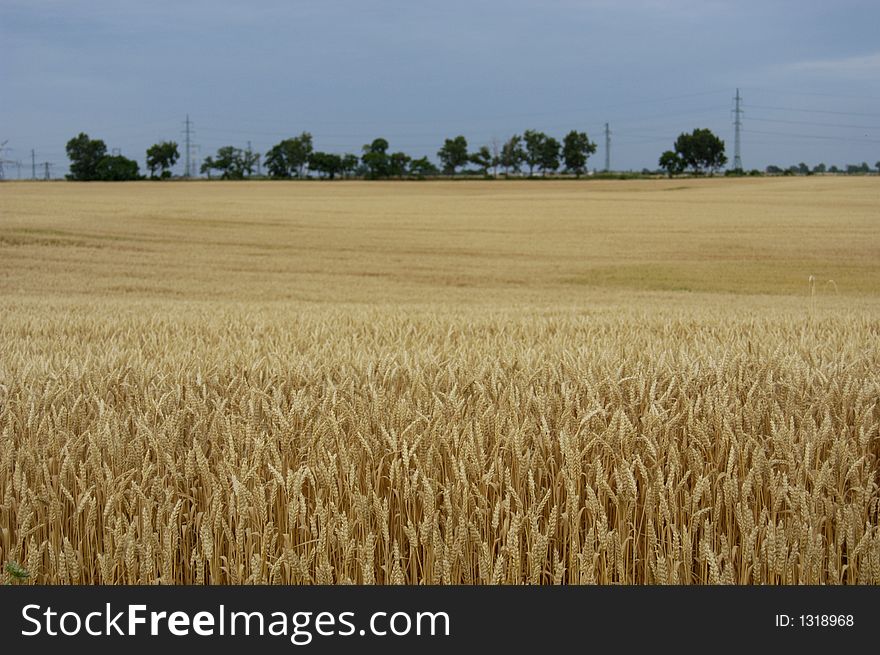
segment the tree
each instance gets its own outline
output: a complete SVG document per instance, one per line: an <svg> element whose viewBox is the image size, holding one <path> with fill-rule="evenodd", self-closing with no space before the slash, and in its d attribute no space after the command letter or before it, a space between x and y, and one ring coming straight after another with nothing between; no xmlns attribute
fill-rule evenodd
<svg viewBox="0 0 880 655"><path fill-rule="evenodd" d="M869 165L865 162L861 162L863 163L857 165L853 164L847 165L846 170L847 174L856 174L869 173L870 169Z"/></svg>
<svg viewBox="0 0 880 655"><path fill-rule="evenodd" d="M682 173L687 166L679 154L671 150L667 150L659 157L659 166L666 171L670 178L677 174Z"/></svg>
<svg viewBox="0 0 880 655"><path fill-rule="evenodd" d="M410 174L418 178L422 179L426 177L435 176L439 173L439 170L426 156L419 159L415 159L410 162L409 170Z"/></svg>
<svg viewBox="0 0 880 655"><path fill-rule="evenodd" d="M878 161L875 163L875 167L878 171L879 174L880 172L880 161Z"/></svg>
<svg viewBox="0 0 880 655"><path fill-rule="evenodd" d="M584 173L586 169L586 164L589 156L596 152L597 148L596 144L590 141L586 132L579 132L572 130L564 137L563 144L563 159L567 170L575 172L577 177Z"/></svg>
<svg viewBox="0 0 880 655"><path fill-rule="evenodd" d="M308 161L309 156L313 151L313 139L311 133L303 131L299 136L287 140L286 151L288 165L291 171L295 171L296 176L301 178L304 172L304 168Z"/></svg>
<svg viewBox="0 0 880 655"><path fill-rule="evenodd" d="M813 168L813 173L819 173L817 174L825 173L826 171L826 166L824 163L820 163Z"/></svg>
<svg viewBox="0 0 880 655"><path fill-rule="evenodd" d="M208 179L211 179L211 171L216 168L216 164L210 155L203 160L200 168L200 172L207 175Z"/></svg>
<svg viewBox="0 0 880 655"><path fill-rule="evenodd" d="M356 155L348 153L342 157L342 175L347 176L354 174L358 169L360 161Z"/></svg>
<svg viewBox="0 0 880 655"><path fill-rule="evenodd" d="M242 177L249 177L253 174L254 170L260 159L260 153L254 152L249 147L246 149L241 151L240 160L240 166L242 174Z"/></svg>
<svg viewBox="0 0 880 655"><path fill-rule="evenodd" d="M491 165L493 169L493 177L498 178L498 168L501 163L501 157L502 145L497 137L493 137L490 142L491 156Z"/></svg>
<svg viewBox="0 0 880 655"><path fill-rule="evenodd" d="M97 171L97 179L104 181L127 181L139 179L139 168L137 162L120 155L103 156L98 164Z"/></svg>
<svg viewBox="0 0 880 655"><path fill-rule="evenodd" d="M304 169L313 151L312 134L304 132L297 137L285 139L271 148L266 154L264 161L270 176L278 178L289 178L293 176L303 177Z"/></svg>
<svg viewBox="0 0 880 655"><path fill-rule="evenodd" d="M217 154L212 167L221 172L221 179L240 179L242 176L238 163L240 160L240 149L230 146L225 146L218 149Z"/></svg>
<svg viewBox="0 0 880 655"><path fill-rule="evenodd" d="M389 155L389 175L394 177L403 178L407 173L408 166L411 161L411 157L402 152L396 152Z"/></svg>
<svg viewBox="0 0 880 655"><path fill-rule="evenodd" d="M840 171L840 169L835 165L831 165L828 170L829 173L839 173Z"/></svg>
<svg viewBox="0 0 880 655"><path fill-rule="evenodd" d="M170 176L169 169L175 164L180 157L177 142L161 142L151 146L146 152L146 163L150 173L150 178L157 178L156 172L160 171L159 177L166 178Z"/></svg>
<svg viewBox="0 0 880 655"><path fill-rule="evenodd" d="M444 172L454 176L457 168L466 164L469 160L468 153L468 145L464 136L460 135L452 139L446 139L443 146L437 154L443 165Z"/></svg>
<svg viewBox="0 0 880 655"><path fill-rule="evenodd" d="M774 165L768 165L766 168L766 173L771 174L779 174L783 172L783 171L780 166Z"/></svg>
<svg viewBox="0 0 880 655"><path fill-rule="evenodd" d="M270 177L275 178L290 178L292 175L291 165L289 164L287 152L284 140L282 142L271 147L267 152L264 158L264 163Z"/></svg>
<svg viewBox="0 0 880 655"><path fill-rule="evenodd" d="M66 176L68 180L87 181L98 179L98 169L100 161L106 154L107 149L104 141L97 139L91 140L86 133L81 133L66 143L66 152L71 162L70 173Z"/></svg>
<svg viewBox="0 0 880 655"><path fill-rule="evenodd" d="M387 152L389 145L388 141L383 138L377 138L370 144L363 146L363 155L361 159L366 169L366 177L373 179L387 178L390 173L390 162Z"/></svg>
<svg viewBox="0 0 880 655"><path fill-rule="evenodd" d="M724 151L724 142L707 129L703 128L697 128L690 134L684 133L680 134L675 143L675 151L685 163L686 167L690 167L696 174L700 174L705 170L712 172L722 167L728 161Z"/></svg>
<svg viewBox="0 0 880 655"><path fill-rule="evenodd" d="M221 179L242 179L251 173L259 155L231 146L225 146L218 149L215 158L207 157L201 167L202 173L206 172L210 179L210 170L218 170L221 174Z"/></svg>
<svg viewBox="0 0 880 655"><path fill-rule="evenodd" d="M542 174L545 174L549 171L555 171L559 168L560 162L560 155L561 145L555 138L547 136L542 143L539 163L542 170Z"/></svg>
<svg viewBox="0 0 880 655"><path fill-rule="evenodd" d="M480 171L483 176L488 176L488 171L493 163L493 157L489 147L484 145L480 147L477 151L469 155L469 161L479 168Z"/></svg>
<svg viewBox="0 0 880 655"><path fill-rule="evenodd" d="M337 154L321 152L313 152L309 157L308 163L310 170L313 170L332 180L343 171L343 161L341 156Z"/></svg>
<svg viewBox="0 0 880 655"><path fill-rule="evenodd" d="M542 132L531 130L526 130L523 135L523 140L525 144L525 155L524 159L529 167L529 177L533 175L534 168L541 165L542 158L544 155L544 145L547 139L547 135Z"/></svg>
<svg viewBox="0 0 880 655"><path fill-rule="evenodd" d="M501 165L505 168L505 173L508 174L512 172L518 173L527 156L522 144L522 137L519 135L514 135L502 146L500 160Z"/></svg>
<svg viewBox="0 0 880 655"><path fill-rule="evenodd" d="M809 166L804 162L800 162L797 166L797 173L804 175L809 175L811 172Z"/></svg>

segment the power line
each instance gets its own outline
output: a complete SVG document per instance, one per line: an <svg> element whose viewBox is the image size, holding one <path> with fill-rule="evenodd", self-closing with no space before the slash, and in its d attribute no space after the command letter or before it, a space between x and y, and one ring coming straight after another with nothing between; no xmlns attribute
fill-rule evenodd
<svg viewBox="0 0 880 655"><path fill-rule="evenodd" d="M880 97L851 94L816 92L795 91L779 88L770 89L765 87L755 87L749 86L748 90L774 95L791 96L811 96L865 100L873 101L880 100Z"/></svg>
<svg viewBox="0 0 880 655"><path fill-rule="evenodd" d="M869 117L876 118L880 118L880 114L865 113L828 110L807 109L790 107L755 105L750 105L750 107L758 109L801 112L806 113L816 113L840 115Z"/></svg>
<svg viewBox="0 0 880 655"><path fill-rule="evenodd" d="M824 140L831 140L857 142L870 143L880 143L880 139L861 138L853 137L847 137L824 135L774 132L754 130L749 129L744 131L750 134L756 134L774 136L798 138L804 138Z"/></svg>
<svg viewBox="0 0 880 655"><path fill-rule="evenodd" d="M876 129L880 130L880 126L872 125L839 124L818 122L778 119L763 118L757 117L752 117L751 120L763 122L768 122L788 124L803 125L838 128L865 129Z"/></svg>
<svg viewBox="0 0 880 655"><path fill-rule="evenodd" d="M214 127L202 125L199 130L203 131L236 134L246 134L256 136L284 137L291 135L291 130L264 131L235 128ZM651 120L712 113L729 107L729 105L712 105L672 112L656 113L651 115ZM458 128L439 128L429 132L422 131L412 132L394 132L387 130L378 129L385 137L391 139L433 137L441 131L454 131ZM364 132L358 133L347 132L349 133L326 132L311 130L312 135L318 138L348 138L357 139L364 138ZM557 129L570 129L573 122L563 124L559 123L539 125L540 129L548 130ZM395 125L422 124L422 122L395 121ZM491 129L496 130L498 121L509 118L503 115L493 119L496 123ZM432 125L436 126L438 121L427 121ZM637 123L633 129L638 129ZM549 113L543 115L555 115ZM486 128L478 128L482 131ZM211 142L219 142L215 139Z"/></svg>
<svg viewBox="0 0 880 655"><path fill-rule="evenodd" d="M495 122L502 119L515 119L529 117L583 114L584 111L603 111L626 107L669 102L679 100L720 94L724 90L716 90L683 94L674 96L643 98L606 105L584 106L556 109L552 111L521 112L517 113L448 118L444 119L450 124L466 122L470 123L482 121ZM374 125L378 124L376 120L314 120L308 119L308 125ZM395 125L437 125L437 119L421 119L419 120L394 120ZM238 130L252 134L259 134L250 130ZM255 121L254 124L264 125L266 121ZM217 129L202 126L199 130Z"/></svg>

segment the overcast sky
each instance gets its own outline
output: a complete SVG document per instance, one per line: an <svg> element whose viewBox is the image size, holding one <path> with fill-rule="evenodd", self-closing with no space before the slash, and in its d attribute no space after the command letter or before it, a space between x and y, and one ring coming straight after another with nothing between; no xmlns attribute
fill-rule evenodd
<svg viewBox="0 0 880 655"><path fill-rule="evenodd" d="M738 86L744 98L743 165L748 168L801 162L843 164L880 161L880 1L866 1L558 0L445 0L437 3L412 0L195 0L0 0L0 141L9 140L4 158L24 161L23 176L30 175L30 151L65 171L65 141L82 130L143 163L145 147L160 139L182 140L183 119L190 114L202 158L226 143L244 147L249 139L259 152L287 136L310 130L318 150L359 153L362 145L380 135L388 139L393 150L434 157L444 137L464 134L472 148L533 127L561 138L570 129L585 130L600 146L589 165L603 167L605 121L611 124L613 169L656 168L658 157L680 132L708 126L726 141L729 158L733 155L732 99Z"/></svg>

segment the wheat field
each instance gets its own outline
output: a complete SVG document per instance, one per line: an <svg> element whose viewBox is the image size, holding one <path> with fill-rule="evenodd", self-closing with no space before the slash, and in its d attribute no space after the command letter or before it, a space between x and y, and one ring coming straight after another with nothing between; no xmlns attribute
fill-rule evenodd
<svg viewBox="0 0 880 655"><path fill-rule="evenodd" d="M791 179L450 183L3 183L0 196L0 560L26 568L31 583L183 584L879 584L880 573L880 179Z"/></svg>

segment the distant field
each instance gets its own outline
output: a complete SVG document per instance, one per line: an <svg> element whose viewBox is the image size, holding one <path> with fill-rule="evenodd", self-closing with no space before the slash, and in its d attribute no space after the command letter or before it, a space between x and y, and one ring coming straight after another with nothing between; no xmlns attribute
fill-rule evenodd
<svg viewBox="0 0 880 655"><path fill-rule="evenodd" d="M820 178L549 182L1 184L0 189L0 562L18 561L37 583L591 583L880 584L880 178Z"/></svg>
<svg viewBox="0 0 880 655"><path fill-rule="evenodd" d="M822 294L835 289L844 296L875 295L880 287L880 231L877 224L880 178L800 179L461 183L204 183L64 184L12 183L0 186L0 291L6 294L233 300L389 301L400 302L542 299L575 303L594 291L674 291L798 295L807 293L809 274L819 278Z"/></svg>

